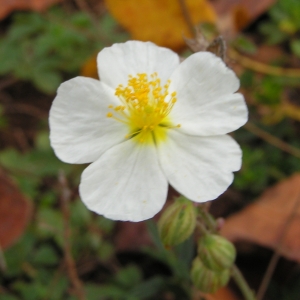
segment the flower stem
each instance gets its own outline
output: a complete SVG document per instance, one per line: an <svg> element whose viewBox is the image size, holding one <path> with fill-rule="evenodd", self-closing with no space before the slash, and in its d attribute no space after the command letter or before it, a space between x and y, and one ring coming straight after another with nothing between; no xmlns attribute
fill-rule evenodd
<svg viewBox="0 0 300 300"><path fill-rule="evenodd" d="M213 218L211 214L210 215L206 209L205 209L203 205L199 205L198 208L198 212L201 218L209 230L214 233L217 233L216 227L216 222L214 218Z"/></svg>
<svg viewBox="0 0 300 300"><path fill-rule="evenodd" d="M246 300L255 300L254 292L251 290L243 276L239 269L238 269L236 265L235 264L232 268L232 276L236 283L243 295L245 299Z"/></svg>
<svg viewBox="0 0 300 300"><path fill-rule="evenodd" d="M198 212L200 217L204 224L202 224L200 220L197 223L197 227L199 231L205 234L209 231L212 233L216 234L218 233L217 226L216 222L213 216L201 205L199 205L198 208ZM235 264L232 268L231 273L232 277L236 283L243 295L245 299L246 300L254 300L256 299L254 293L250 288L243 276L242 274L236 265Z"/></svg>

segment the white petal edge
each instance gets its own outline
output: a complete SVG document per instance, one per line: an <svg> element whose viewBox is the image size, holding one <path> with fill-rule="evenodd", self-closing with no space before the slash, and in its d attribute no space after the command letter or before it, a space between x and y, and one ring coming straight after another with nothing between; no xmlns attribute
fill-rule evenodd
<svg viewBox="0 0 300 300"><path fill-rule="evenodd" d="M57 95L53 102L50 112L49 120L51 145L54 150L56 155L63 161L69 163L86 163L94 161L100 157L102 153L111 147L123 141L128 130L123 124L105 116L108 111L108 104L116 105L118 100L114 95L113 90L99 81L94 79L82 77L77 77L61 84L57 92Z"/></svg>
<svg viewBox="0 0 300 300"><path fill-rule="evenodd" d="M159 158L163 171L169 182L177 191L189 199L196 202L204 202L215 199L226 190L233 180L233 171L240 170L242 154L240 147L231 137L227 135L204 137L191 136L183 134L175 130L169 130L167 142L161 143L158 147Z"/></svg>
<svg viewBox="0 0 300 300"><path fill-rule="evenodd" d="M129 140L106 151L100 158L85 169L82 175L79 189L82 200L89 209L110 219L135 222L145 220L150 218L160 211L166 200L168 187L167 181L160 167L155 147L147 145L140 145L135 142Z"/></svg>
<svg viewBox="0 0 300 300"><path fill-rule="evenodd" d="M200 52L192 55L183 62L180 65L171 76L170 92L177 91L177 100L169 116L174 123L182 125L179 130L187 134L203 136L218 135L225 134L234 130L245 124L248 118L248 110L244 98L241 94L233 94L239 89L239 80L236 76L233 71L226 67L223 61L212 53L204 52Z"/></svg>
<svg viewBox="0 0 300 300"><path fill-rule="evenodd" d="M146 73L149 75L157 71L159 79L161 79L162 85L167 81L172 73L180 64L179 56L174 52L169 49L157 46L151 42L129 41L125 43L115 44L110 47L104 48L98 55L97 59L98 71L100 80L114 89L120 84L126 86L128 81L128 77L130 74L134 76L138 73Z"/></svg>

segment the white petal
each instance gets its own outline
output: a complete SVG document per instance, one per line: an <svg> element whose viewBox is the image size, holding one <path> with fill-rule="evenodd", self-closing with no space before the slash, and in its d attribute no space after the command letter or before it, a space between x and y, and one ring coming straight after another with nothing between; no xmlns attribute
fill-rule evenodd
<svg viewBox="0 0 300 300"><path fill-rule="evenodd" d="M100 83L100 81L89 78L81 77L77 77L61 84L51 107L49 120L50 126L50 136L51 144L56 154L62 161L70 163L85 163L94 161L99 158L102 153L114 145L123 141L128 129L122 123L106 117L109 104L114 104L117 99L114 95L112 89Z"/></svg>
<svg viewBox="0 0 300 300"><path fill-rule="evenodd" d="M163 85L168 80L173 71L177 68L180 63L178 55L172 51L166 48L156 46L156 45L150 42L130 41L120 44L115 44L110 47L103 49L98 55L97 61L100 80L115 89L120 84L127 85L128 77L129 73L134 76L138 73L145 73L150 74L157 72L160 79Z"/></svg>
<svg viewBox="0 0 300 300"><path fill-rule="evenodd" d="M95 162L85 169L82 175L80 187L80 193L82 200L89 209L105 216L111 219L118 220L141 221L153 217L156 213L160 211L166 200L168 187L167 181L159 165L155 146L139 145L131 140L129 140L108 150Z"/></svg>
<svg viewBox="0 0 300 300"><path fill-rule="evenodd" d="M239 145L228 135L204 137L190 136L180 133L175 130L169 130L168 138L166 142L162 143L158 146L159 158L164 172L171 185L179 192L191 200L198 202L203 202L215 199L226 190L233 180L233 176L232 172L240 169L241 165L241 158L242 154Z"/></svg>
<svg viewBox="0 0 300 300"><path fill-rule="evenodd" d="M239 81L232 70L226 67L222 60L211 53L205 52L200 52L192 55L183 62L174 72L171 76L171 80L170 91L177 91L177 101L170 114L170 117L173 122L181 125L180 131L188 134L201 136L218 135L224 134L235 130L247 122L248 112L243 96L240 94L232 94L239 89Z"/></svg>

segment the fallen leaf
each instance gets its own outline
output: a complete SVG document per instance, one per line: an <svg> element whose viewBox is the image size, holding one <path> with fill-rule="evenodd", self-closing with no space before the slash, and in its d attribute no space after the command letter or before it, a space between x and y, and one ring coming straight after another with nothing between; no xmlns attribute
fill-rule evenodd
<svg viewBox="0 0 300 300"><path fill-rule="evenodd" d="M255 20L262 14L267 11L268 8L274 4L277 0L219 0L217 1L212 1L212 5L214 8L218 16L218 26L220 31L228 36L234 36L238 32L250 24Z"/></svg>
<svg viewBox="0 0 300 300"><path fill-rule="evenodd" d="M13 244L23 233L28 222L31 214L31 209L32 207L30 203L23 195L16 186L11 179L6 176L3 172L0 172L0 245L3 250Z"/></svg>
<svg viewBox="0 0 300 300"><path fill-rule="evenodd" d="M13 11L16 10L26 10L41 11L47 8L52 5L62 1L63 0L1 0L0 11L0 20L4 19L7 16Z"/></svg>
<svg viewBox="0 0 300 300"><path fill-rule="evenodd" d="M287 258L300 262L300 203L295 212L296 203L300 202L300 173L297 173L265 191L259 199L241 211L228 218L221 230L221 234L234 242L239 240L252 242L260 245L274 249L276 248L288 219L294 214L294 216L290 222L280 246L280 253Z"/></svg>
<svg viewBox="0 0 300 300"><path fill-rule="evenodd" d="M214 294L208 294L204 296L204 299L207 300L239 300L231 291L229 288L225 287L220 289Z"/></svg>
<svg viewBox="0 0 300 300"><path fill-rule="evenodd" d="M181 48L186 45L182 36L190 37L189 31L182 11L178 0L106 0L107 8L118 21L123 26L131 33L133 39L144 41L151 41L160 46L164 46L176 50ZM216 20L216 15L210 4L207 0L185 0L192 21L195 25L202 22L209 22L214 23Z"/></svg>

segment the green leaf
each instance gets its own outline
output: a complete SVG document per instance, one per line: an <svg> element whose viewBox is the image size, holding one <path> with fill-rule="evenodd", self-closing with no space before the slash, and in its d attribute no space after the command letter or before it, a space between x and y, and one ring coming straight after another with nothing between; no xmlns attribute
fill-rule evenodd
<svg viewBox="0 0 300 300"><path fill-rule="evenodd" d="M39 300L44 298L47 292L47 286L43 284L41 284L35 281L31 283L20 281L16 281L18 282L14 282L13 286L14 290L20 293L22 297L23 300Z"/></svg>
<svg viewBox="0 0 300 300"><path fill-rule="evenodd" d="M85 288L87 299L92 300L108 299L107 298L108 297L109 300L120 300L125 299L126 292L121 288L113 284L98 285L94 284L87 284L86 283Z"/></svg>
<svg viewBox="0 0 300 300"><path fill-rule="evenodd" d="M71 222L73 226L82 227L90 222L92 217L91 213L79 198L78 198L70 205L71 215Z"/></svg>
<svg viewBox="0 0 300 300"><path fill-rule="evenodd" d="M54 94L58 87L62 81L62 76L57 72L45 69L39 68L35 69L34 68L33 78L33 82L39 90L40 90L45 93L50 94Z"/></svg>
<svg viewBox="0 0 300 300"><path fill-rule="evenodd" d="M61 212L57 210L55 210L48 208L40 208L37 214L37 232L38 236L42 238L46 238L53 237L56 241L58 245L62 247L63 243L63 218Z"/></svg>
<svg viewBox="0 0 300 300"><path fill-rule="evenodd" d="M43 245L36 251L35 252L33 258L33 263L39 265L50 266L54 265L58 263L59 259L56 253L53 248L47 245Z"/></svg>
<svg viewBox="0 0 300 300"><path fill-rule="evenodd" d="M298 38L297 40L292 40L291 42L291 46L290 44L293 53L300 58L300 41Z"/></svg>
<svg viewBox="0 0 300 300"><path fill-rule="evenodd" d="M133 287L129 294L135 297L140 300L145 299L149 299L149 297L153 297L160 294L158 293L164 288L165 282L164 278L159 276L156 276L140 283Z"/></svg>
<svg viewBox="0 0 300 300"><path fill-rule="evenodd" d="M246 37L242 35L239 35L238 37L234 39L233 44L237 49L248 54L252 54L256 53L257 49L257 48L253 42L251 41Z"/></svg>
<svg viewBox="0 0 300 300"><path fill-rule="evenodd" d="M17 297L12 295L6 294L2 294L1 292L1 300L19 300L21 299Z"/></svg>
<svg viewBox="0 0 300 300"><path fill-rule="evenodd" d="M137 267L132 265L120 270L116 275L116 276L114 280L116 283L124 288L128 288L134 286L140 282L142 278L142 276L141 272Z"/></svg>
<svg viewBox="0 0 300 300"><path fill-rule="evenodd" d="M35 240L35 238L32 234L28 233L25 233L19 240L17 243L4 252L4 256L6 261L7 266L7 270L5 274L6 277L9 277L18 275L23 272L22 271L22 267L23 263L27 261L30 255L33 251L34 244Z"/></svg>

